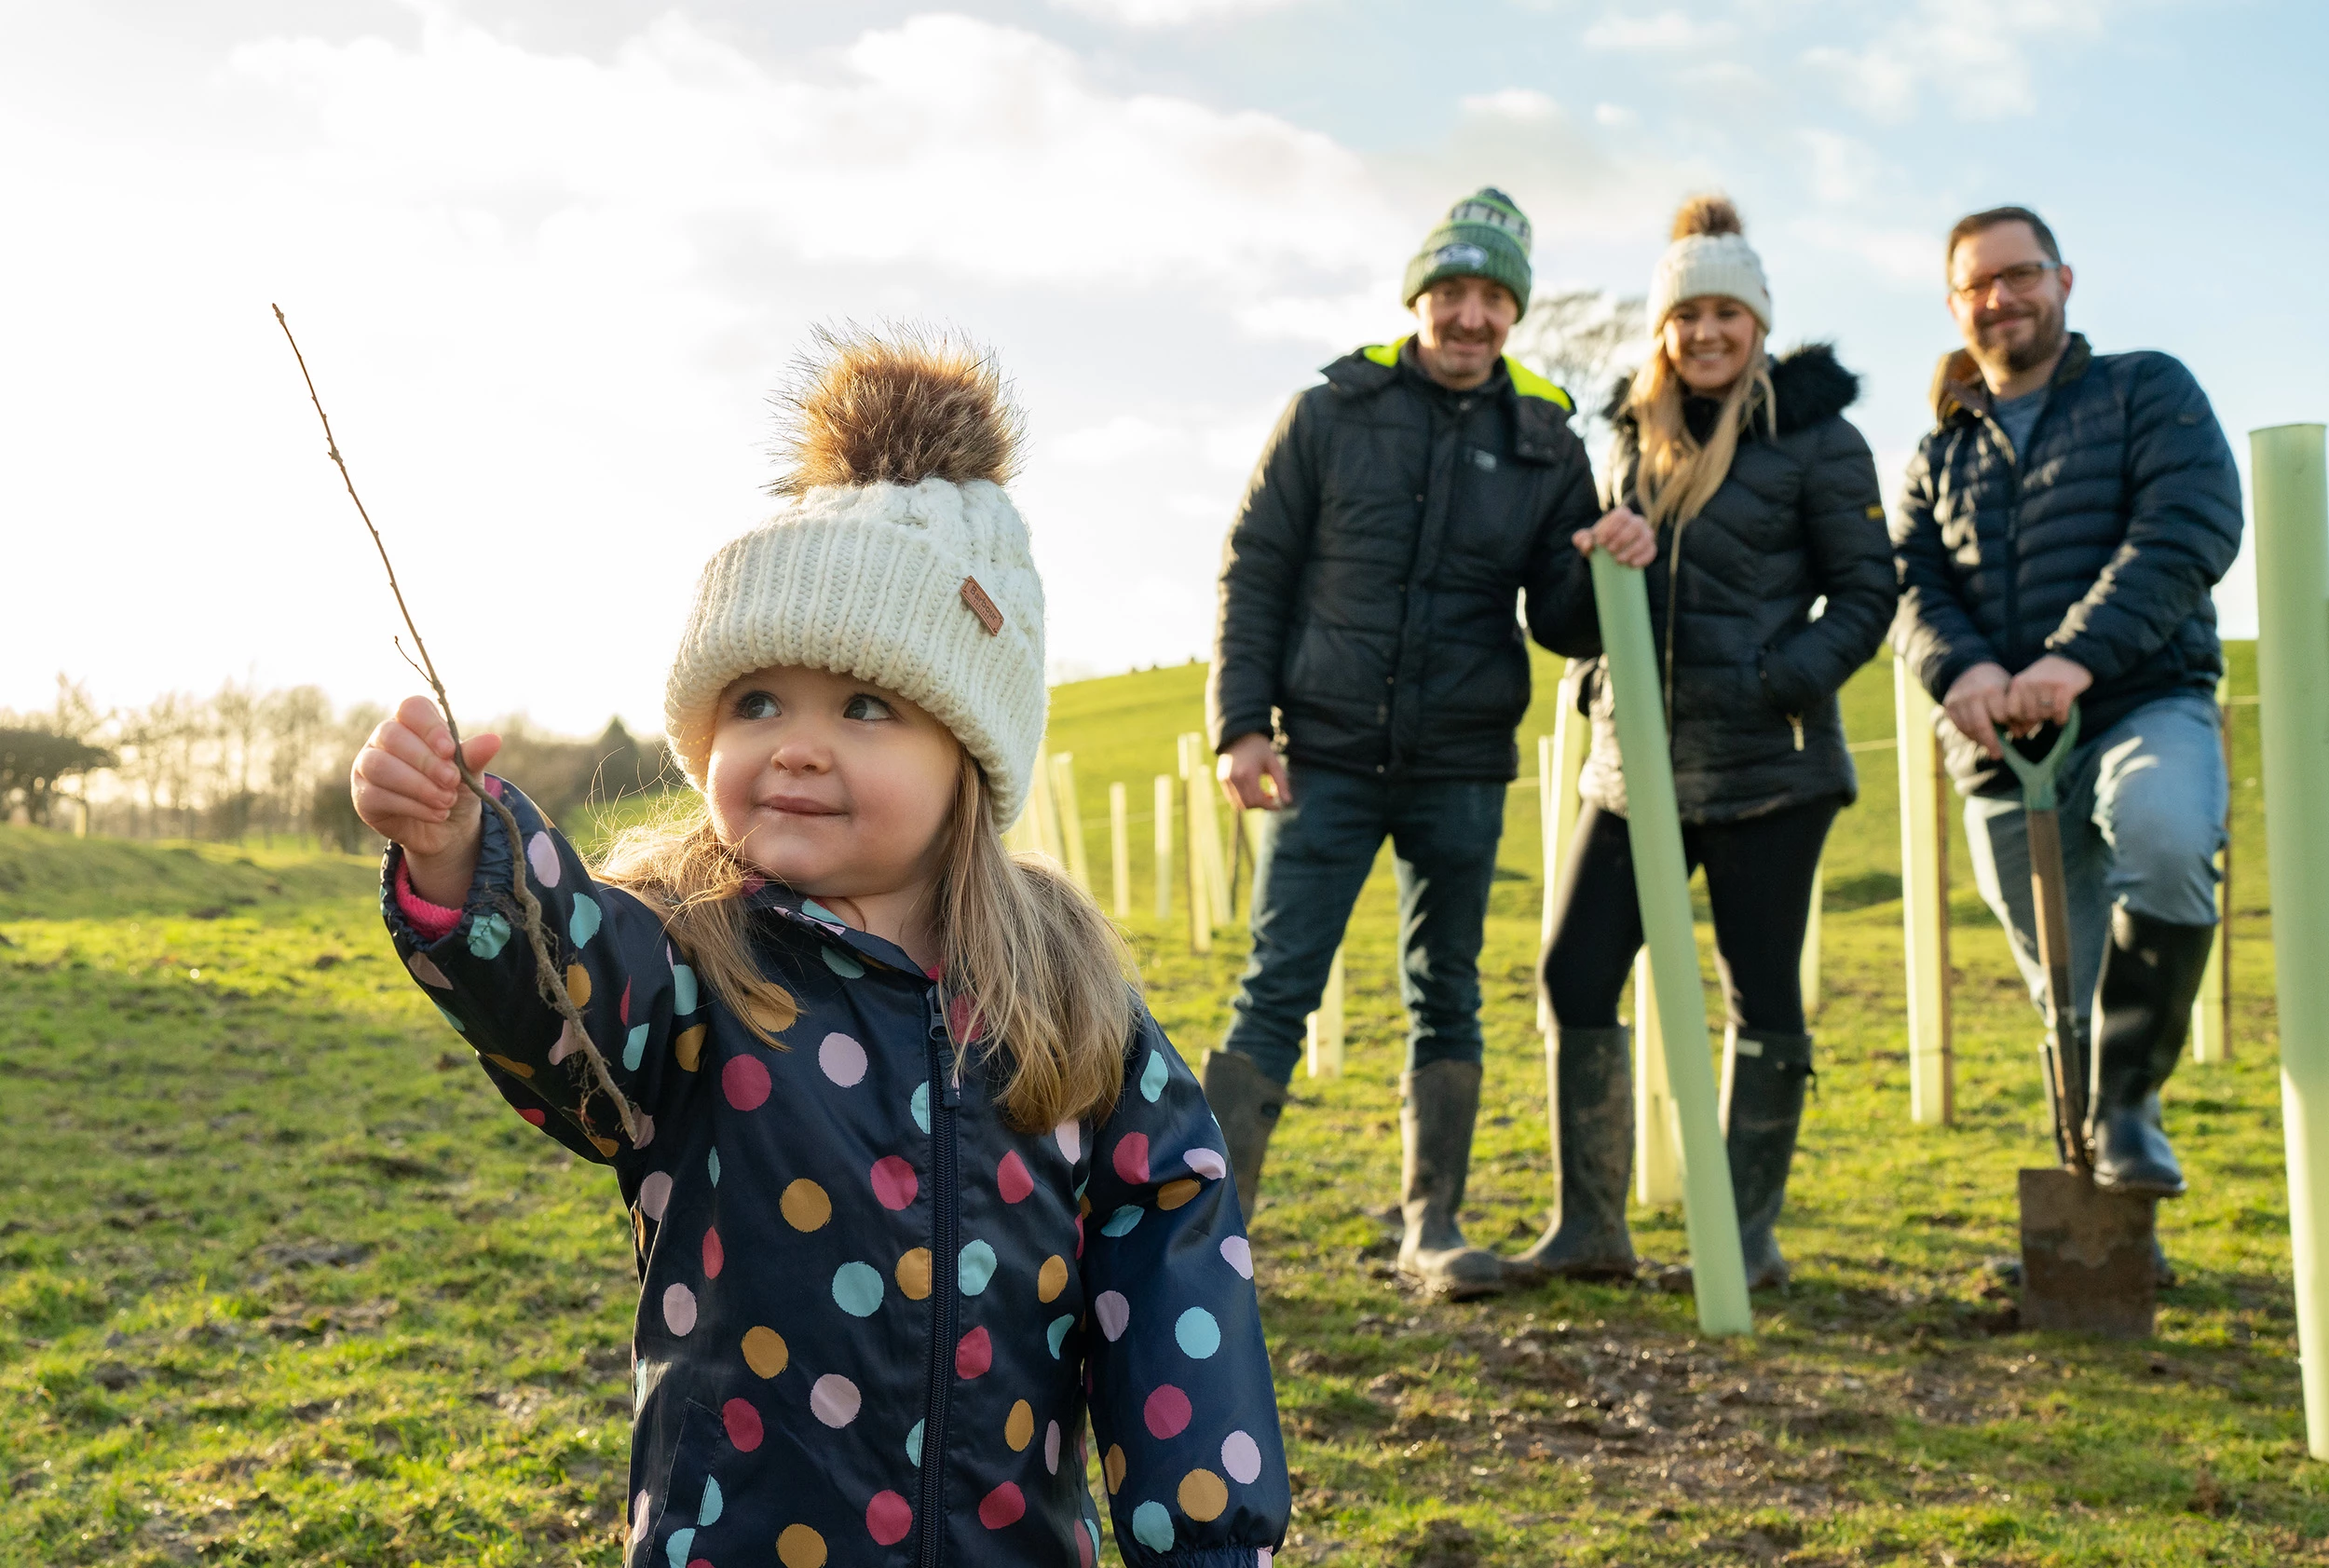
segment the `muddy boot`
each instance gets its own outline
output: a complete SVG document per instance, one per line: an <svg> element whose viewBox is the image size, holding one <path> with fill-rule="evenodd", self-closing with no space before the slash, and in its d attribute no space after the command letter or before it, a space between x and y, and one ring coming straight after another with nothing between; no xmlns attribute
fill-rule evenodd
<svg viewBox="0 0 2329 1568"><path fill-rule="evenodd" d="M1466 1181L1482 1072L1478 1063L1441 1060L1403 1076L1401 1123L1404 1147L1402 1197L1404 1233L1396 1266L1434 1293L1463 1301L1497 1292L1505 1286L1502 1261L1492 1253L1469 1246L1456 1224Z"/></svg>
<svg viewBox="0 0 2329 1568"><path fill-rule="evenodd" d="M1624 1279L1632 1277L1638 1268L1625 1218L1634 1154L1634 1109L1628 1030L1620 1027L1559 1029L1556 1047L1557 1106L1555 1136L1560 1166L1559 1208L1543 1236L1519 1257L1505 1261L1506 1277L1516 1283L1534 1283L1556 1277L1576 1279Z"/></svg>
<svg viewBox="0 0 2329 1568"><path fill-rule="evenodd" d="M2097 1187L2139 1195L2172 1198L2186 1192L2186 1181L2159 1121L2156 1095L2174 1069L2188 1030L2190 1015L2214 936L2213 927L2174 925L2120 908L2113 909L2110 933L2095 990L2093 1071L2088 1130Z"/></svg>
<svg viewBox="0 0 2329 1568"><path fill-rule="evenodd" d="M1749 1289L1784 1287L1790 1272L1776 1242L1775 1227L1783 1207L1786 1184L1812 1068L1812 1041L1810 1035L1731 1028L1726 1040L1723 1106L1726 1147Z"/></svg>
<svg viewBox="0 0 2329 1568"><path fill-rule="evenodd" d="M1286 1086L1276 1084L1249 1057L1239 1052L1215 1050L1205 1058L1203 1089L1225 1139L1241 1212L1249 1226L1259 1201L1259 1186L1266 1148L1289 1095Z"/></svg>

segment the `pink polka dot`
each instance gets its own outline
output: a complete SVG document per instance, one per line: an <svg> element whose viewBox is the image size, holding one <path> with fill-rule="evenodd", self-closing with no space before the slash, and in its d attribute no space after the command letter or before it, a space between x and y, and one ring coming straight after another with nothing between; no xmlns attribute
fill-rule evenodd
<svg viewBox="0 0 2329 1568"><path fill-rule="evenodd" d="M439 989L451 989L451 983L437 966L424 954L415 952L407 959L407 966L415 978L427 985Z"/></svg>
<svg viewBox="0 0 2329 1568"><path fill-rule="evenodd" d="M723 1092L729 1104L738 1111L749 1111L756 1109L768 1099L771 1086L770 1076L765 1067L755 1057L740 1056L730 1059L722 1070L721 1078Z"/></svg>
<svg viewBox="0 0 2329 1568"><path fill-rule="evenodd" d="M1015 1484L1005 1482L993 1490L980 1503L977 1514L982 1524L989 1530L1000 1530L1018 1521L1027 1513L1023 1494Z"/></svg>
<svg viewBox="0 0 2329 1568"><path fill-rule="evenodd" d="M897 1545L912 1530L913 1508L900 1494L892 1491L883 1491L873 1497L867 1507L865 1519L868 1534L878 1544L886 1547Z"/></svg>
<svg viewBox="0 0 2329 1568"><path fill-rule="evenodd" d="M1164 1384L1153 1391L1145 1402L1143 1411L1144 1422L1152 1436L1160 1439L1174 1438L1189 1426L1193 1408L1187 1395L1176 1386Z"/></svg>
<svg viewBox="0 0 2329 1568"><path fill-rule="evenodd" d="M1122 1337L1128 1324L1130 1307L1127 1299L1117 1291L1108 1290L1100 1293L1093 1302L1094 1313L1107 1340L1112 1343Z"/></svg>
<svg viewBox="0 0 2329 1568"><path fill-rule="evenodd" d="M1080 1123L1065 1120L1055 1128L1054 1138L1063 1155L1071 1165L1081 1159L1082 1146Z"/></svg>
<svg viewBox="0 0 2329 1568"><path fill-rule="evenodd" d="M673 1187L673 1179L668 1172L658 1171L649 1174L641 1183L639 1197L639 1209L648 1220L661 1222L664 1217Z"/></svg>
<svg viewBox="0 0 2329 1568"><path fill-rule="evenodd" d="M853 1086L865 1078L868 1064L866 1053L858 1042L847 1034L835 1032L825 1035L819 1048L819 1065L827 1078L840 1087Z"/></svg>
<svg viewBox="0 0 2329 1568"><path fill-rule="evenodd" d="M527 843L527 860L536 879L546 887L557 887L560 879L561 867L554 844L547 832L537 832Z"/></svg>
<svg viewBox="0 0 2329 1568"><path fill-rule="evenodd" d="M484 786L487 794L497 800L502 799L504 796L502 781L496 776L488 775L484 778Z"/></svg>
<svg viewBox="0 0 2329 1568"><path fill-rule="evenodd" d="M1144 1185L1149 1179L1149 1140L1145 1135L1137 1132L1125 1135L1116 1145L1111 1157L1113 1168L1125 1182Z"/></svg>
<svg viewBox="0 0 2329 1568"><path fill-rule="evenodd" d="M894 1211L904 1209L913 1202L918 1193L918 1179L911 1164L902 1157L891 1155L877 1161L871 1170L871 1183L876 1196L884 1207Z"/></svg>
<svg viewBox="0 0 2329 1568"><path fill-rule="evenodd" d="M997 1178L998 1191L1005 1203L1016 1205L1033 1193L1034 1181L1024 1162L1015 1151L1005 1153L998 1167Z"/></svg>
<svg viewBox="0 0 2329 1568"><path fill-rule="evenodd" d="M1083 1216L1079 1215L1075 1218L1074 1226L1076 1237L1075 1255L1080 1261L1084 1248L1084 1229Z"/></svg>
<svg viewBox="0 0 2329 1568"><path fill-rule="evenodd" d="M846 1427L855 1420L862 1407L862 1393L851 1380L838 1373L829 1373L817 1379L811 1389L810 1402L811 1411L822 1424L836 1429Z"/></svg>
<svg viewBox="0 0 2329 1568"><path fill-rule="evenodd" d="M722 1410L722 1420L730 1442L741 1452L752 1452L760 1445L764 1435L763 1423L758 1411L749 1401L739 1398L727 1401Z"/></svg>
<svg viewBox="0 0 2329 1568"><path fill-rule="evenodd" d="M1091 1536L1086 1529L1080 1526L1073 1533L1078 1548L1079 1568L1095 1568L1095 1558Z"/></svg>
<svg viewBox="0 0 2329 1568"><path fill-rule="evenodd" d="M696 1326L698 1312L696 1300L692 1291L684 1284L674 1283L666 1288L662 1301L663 1316L668 1329L674 1335L684 1337Z"/></svg>
<svg viewBox="0 0 2329 1568"><path fill-rule="evenodd" d="M1226 1173L1226 1163L1219 1152L1207 1147L1201 1146L1186 1151L1184 1160L1189 1169L1197 1176L1209 1179L1220 1179Z"/></svg>
<svg viewBox="0 0 2329 1568"><path fill-rule="evenodd" d="M982 1326L974 1329L961 1337L956 1352L956 1369L958 1376L965 1380L976 1379L988 1371L992 1363L991 1341L987 1329Z"/></svg>
<svg viewBox="0 0 2329 1568"><path fill-rule="evenodd" d="M630 1024L629 1007L631 997L631 981L627 975L619 1005L619 1021L626 1027Z"/></svg>
<svg viewBox="0 0 2329 1568"><path fill-rule="evenodd" d="M967 994L957 994L949 1002L947 1016L950 1033L957 1043L967 1043L979 1039L982 1022L976 1014Z"/></svg>
<svg viewBox="0 0 2329 1568"><path fill-rule="evenodd" d="M523 1119L538 1128L546 1125L546 1113L540 1109L529 1107L518 1108L517 1112Z"/></svg>
<svg viewBox="0 0 2329 1568"><path fill-rule="evenodd" d="M724 1267L724 1246L715 1228L706 1228L701 1248L703 1272L707 1279L716 1279Z"/></svg>
<svg viewBox="0 0 2329 1568"><path fill-rule="evenodd" d="M1220 1255L1241 1276L1250 1279L1254 1275L1249 1243L1245 1236L1233 1234L1224 1238L1219 1247Z"/></svg>

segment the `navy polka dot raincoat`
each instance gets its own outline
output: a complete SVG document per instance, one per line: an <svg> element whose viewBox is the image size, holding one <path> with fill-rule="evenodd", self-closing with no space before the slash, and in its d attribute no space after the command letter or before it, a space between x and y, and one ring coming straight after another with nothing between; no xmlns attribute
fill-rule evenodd
<svg viewBox="0 0 2329 1568"><path fill-rule="evenodd" d="M509 896L513 848L489 811L476 879L456 923L432 940L396 889L398 852L390 850L383 907L400 955L520 1115L590 1160L612 1165L632 1216L642 1289L634 1326L631 1568L941 1564L1092 1565L1100 1525L1084 1480L1083 1421L1088 1408L1121 1553L1136 1568L1248 1568L1268 1563L1289 1518L1288 1484L1247 1248L1219 1135L1194 1078L1144 1009L1127 1053L1124 1092L1109 1119L1023 1134L1003 1120L985 1049L960 1050L937 987L900 949L772 885L749 895L761 963L801 1004L779 1051L758 1043L696 978L649 907L627 892L594 883L570 847L514 788L503 785L569 993L643 1120L634 1144L535 982L535 964Z"/></svg>

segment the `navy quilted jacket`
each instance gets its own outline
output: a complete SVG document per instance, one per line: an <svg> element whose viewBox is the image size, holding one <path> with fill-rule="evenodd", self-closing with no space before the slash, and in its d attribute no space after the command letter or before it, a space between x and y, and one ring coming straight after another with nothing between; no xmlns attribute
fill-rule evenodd
<svg viewBox="0 0 2329 1568"><path fill-rule="evenodd" d="M1123 1557L1137 1568L1250 1568L1268 1562L1289 1518L1288 1482L1247 1248L1218 1130L1196 1082L1145 1009L1128 1048L1124 1094L1110 1118L1028 1135L1003 1121L984 1050L959 1051L940 989L899 949L771 885L750 895L761 962L801 1004L779 1051L757 1043L694 975L646 903L592 879L569 846L514 788L505 787L571 995L623 1089L647 1116L635 1146L535 986L535 963L510 910L511 844L488 811L477 875L457 926L429 942L384 888L384 907L399 953L520 1115L590 1160L612 1165L632 1218L642 1289L634 1325L631 1568L943 1564L1093 1564L1098 1520L1085 1485L1083 1425L1089 1407Z"/></svg>
<svg viewBox="0 0 2329 1568"><path fill-rule="evenodd" d="M1893 640L1914 675L1938 701L1964 671L1986 661L2016 673L2050 652L2087 667L2094 682L2080 702L2085 734L2096 735L2138 705L2182 689L2213 692L2224 668L2210 591L2235 560L2242 525L2240 487L2231 452L2204 393L2181 361L2156 350L2098 356L2074 333L2023 454L1990 416L1987 390L1963 350L1945 358L1935 382L1936 424L1914 457L1893 537L1902 593ZM1934 716L1953 775L1964 792L2013 791L2013 778L1939 713Z"/></svg>

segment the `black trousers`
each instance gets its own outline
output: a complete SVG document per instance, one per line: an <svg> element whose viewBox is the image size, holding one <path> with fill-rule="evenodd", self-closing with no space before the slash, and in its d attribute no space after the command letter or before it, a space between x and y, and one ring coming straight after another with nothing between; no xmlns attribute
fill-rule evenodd
<svg viewBox="0 0 2329 1568"><path fill-rule="evenodd" d="M1717 960L1730 1024L1748 1029L1797 1034L1805 1029L1799 968L1814 873L1840 800L1830 798L1734 823L1682 826L1684 852L1690 867L1704 866L1717 944ZM1554 1017L1564 1028L1616 1026L1618 1002L1643 938L1627 821L1589 804L1581 812L1561 890L1552 939L1543 958L1542 971Z"/></svg>

